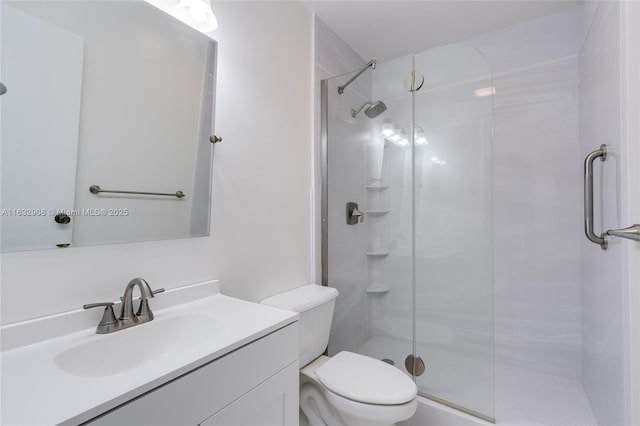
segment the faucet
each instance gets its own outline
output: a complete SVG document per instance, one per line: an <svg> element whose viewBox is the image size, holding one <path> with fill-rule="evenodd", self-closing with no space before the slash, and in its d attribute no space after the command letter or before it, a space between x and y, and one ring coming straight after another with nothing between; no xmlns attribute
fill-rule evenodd
<svg viewBox="0 0 640 426"><path fill-rule="evenodd" d="M154 295L165 291L163 288L153 291L147 282L141 278L134 278L127 285L123 296L120 317L116 319L113 309L114 302L95 303L83 305L83 309L89 309L104 306L105 310L102 318L96 329L96 334L107 334L137 325L145 323L153 320L154 316L148 304L148 299L154 297ZM133 291L136 286L139 288L141 301L138 310L134 315L133 306Z"/></svg>
<svg viewBox="0 0 640 426"><path fill-rule="evenodd" d="M119 319L125 328L131 326L153 320L153 314L150 309L148 303L148 299L155 297L148 283L143 278L135 278L130 281L126 287L122 301L121 313ZM141 299L138 312L134 315L133 308L133 290L136 285L139 288Z"/></svg>

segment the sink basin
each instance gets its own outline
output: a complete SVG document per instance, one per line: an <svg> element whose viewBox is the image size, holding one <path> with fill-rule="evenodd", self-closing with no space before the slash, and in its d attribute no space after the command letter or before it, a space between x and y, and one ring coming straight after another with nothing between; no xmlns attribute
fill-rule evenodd
<svg viewBox="0 0 640 426"><path fill-rule="evenodd" d="M221 322L203 315L182 315L173 317L161 319L109 334L94 336L94 340L74 346L58 354L54 359L56 365L61 369L70 374L83 377L95 377L113 375L137 368L147 363L155 362L167 356L193 348L195 342L206 342L221 336L224 332L226 326Z"/></svg>

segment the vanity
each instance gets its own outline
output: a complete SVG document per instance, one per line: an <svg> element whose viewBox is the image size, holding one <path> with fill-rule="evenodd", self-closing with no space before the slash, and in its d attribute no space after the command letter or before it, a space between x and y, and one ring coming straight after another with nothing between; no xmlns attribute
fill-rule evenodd
<svg viewBox="0 0 640 426"><path fill-rule="evenodd" d="M220 295L218 281L208 281L165 291L150 300L155 316L154 321L109 334L95 334L101 312L79 310L0 327L2 350L0 360L2 393L0 423L4 425L174 425L298 425L298 314Z"/></svg>

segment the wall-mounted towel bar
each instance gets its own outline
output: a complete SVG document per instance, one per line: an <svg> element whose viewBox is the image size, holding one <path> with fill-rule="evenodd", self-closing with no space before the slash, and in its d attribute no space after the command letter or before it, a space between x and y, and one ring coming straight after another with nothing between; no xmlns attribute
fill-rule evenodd
<svg viewBox="0 0 640 426"><path fill-rule="evenodd" d="M640 224L636 224L624 229L609 230L603 233L599 236L594 233L593 198L593 163L598 157L603 161L607 161L607 145L603 143L598 150L592 152L586 157L584 165L584 206L585 234L589 240L601 246L602 250L606 250L608 246L608 236L614 236L633 240L640 241Z"/></svg>
<svg viewBox="0 0 640 426"><path fill-rule="evenodd" d="M174 193L165 193L149 192L133 191L111 190L106 190L102 189L97 185L93 185L88 189L92 194L107 193L133 194L140 195L145 195L168 196L173 196L179 198L185 197L185 194L181 191L177 191Z"/></svg>

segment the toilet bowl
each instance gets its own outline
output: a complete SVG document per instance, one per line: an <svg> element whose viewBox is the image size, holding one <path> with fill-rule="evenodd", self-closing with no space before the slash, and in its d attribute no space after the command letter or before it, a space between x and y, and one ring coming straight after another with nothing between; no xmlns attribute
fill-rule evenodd
<svg viewBox="0 0 640 426"><path fill-rule="evenodd" d="M300 407L312 426L323 425L318 419L333 425L346 426L390 426L396 422L410 418L417 409L416 388L414 382L405 374L390 365L366 356L344 351L332 357L321 356L302 369L301 374Z"/></svg>
<svg viewBox="0 0 640 426"><path fill-rule="evenodd" d="M396 422L410 418L417 409L417 387L410 377L396 368L386 363L360 354L344 351L330 357L322 355L327 346L335 302L338 292L333 288L315 285L307 285L263 300L261 303L274 307L294 311L300 313L299 326L299 360L302 367L300 373L300 408L312 426L391 426Z"/></svg>

